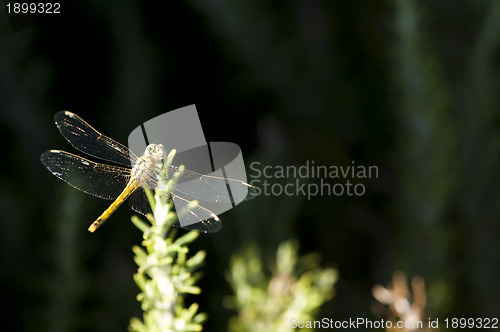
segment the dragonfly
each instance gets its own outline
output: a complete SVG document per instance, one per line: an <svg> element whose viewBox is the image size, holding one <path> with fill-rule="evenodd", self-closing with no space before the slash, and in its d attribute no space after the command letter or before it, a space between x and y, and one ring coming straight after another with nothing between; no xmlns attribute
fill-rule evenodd
<svg viewBox="0 0 500 332"><path fill-rule="evenodd" d="M168 178L176 176L178 181L185 183L192 180L196 180L196 187L203 191L214 193L230 184L231 189L241 190L246 194L244 201L257 196L256 188L245 182L239 180L202 174L172 165L164 165L165 153L162 144L151 144L147 146L143 155L139 157L124 145L100 133L77 115L68 111L62 111L55 114L55 123L62 135L74 148L88 155L117 165L98 163L71 153L59 150L51 150L44 152L41 156L41 162L51 173L73 187L90 195L107 200L113 200L110 206L89 226L88 231L95 232L116 210L127 198L133 210L143 215L152 213L151 206L143 189L159 190L159 176L161 172L165 172ZM193 221L188 225L181 226L178 220L173 226L206 233L216 232L221 229L221 220L215 213L199 204L183 196L181 192L170 190L168 199L183 202L187 209L185 219ZM192 195L193 188L186 189L186 195Z"/></svg>

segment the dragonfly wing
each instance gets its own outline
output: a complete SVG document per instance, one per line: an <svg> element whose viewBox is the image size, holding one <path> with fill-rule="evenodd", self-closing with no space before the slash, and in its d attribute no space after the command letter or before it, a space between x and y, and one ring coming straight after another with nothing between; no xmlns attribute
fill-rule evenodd
<svg viewBox="0 0 500 332"><path fill-rule="evenodd" d="M97 163L64 151L56 150L51 150L41 154L41 161L48 170L57 177L75 188L80 190L88 194L104 199L113 200L117 198L126 186L130 178L130 169Z"/></svg>
<svg viewBox="0 0 500 332"><path fill-rule="evenodd" d="M107 161L130 167L132 158L134 163L137 158L127 147L116 141L100 133L75 114L67 111L56 112L55 118L56 124L63 137L73 146L80 151L97 158Z"/></svg>
<svg viewBox="0 0 500 332"><path fill-rule="evenodd" d="M132 209L138 213L142 214L143 215L152 214L153 212L150 204L144 191L140 186L132 195L129 199L129 203Z"/></svg>
<svg viewBox="0 0 500 332"><path fill-rule="evenodd" d="M205 233L214 233L219 231L223 228L222 227L220 219L216 220L212 218L212 219L202 221L197 223L184 226L181 226L178 220L174 222L173 227L186 229L187 230L194 230L199 231Z"/></svg>
<svg viewBox="0 0 500 332"><path fill-rule="evenodd" d="M219 231L222 228L220 219L213 213L209 210L201 206L187 207L189 201L174 194L171 194L176 204L177 205L172 205L171 209L187 221L193 223L186 226L181 226L178 220L173 224L174 227L183 228L189 230L196 230L207 233L211 233ZM143 189L139 187L134 194L129 198L129 203L133 210L141 214L145 215L153 212Z"/></svg>
<svg viewBox="0 0 500 332"><path fill-rule="evenodd" d="M173 191L177 194L187 195L203 201L208 201L226 203L232 203L231 200L237 200L238 202L251 199L257 196L258 192L255 187L243 181L229 178L208 175L204 175L190 170L184 170L177 179L177 184L173 186ZM178 171L178 168L174 166L169 166L168 171L170 177L172 177L174 173ZM231 195L230 197L228 193L228 187L230 191Z"/></svg>
<svg viewBox="0 0 500 332"><path fill-rule="evenodd" d="M194 205L190 204L190 201L173 193L171 193L172 198L175 203L175 210L178 215L178 217L186 221L189 224L185 226L181 226L179 221L176 221L173 226L190 230L197 230L206 233L211 233L221 231L222 225L220 218L208 209L198 204Z"/></svg>

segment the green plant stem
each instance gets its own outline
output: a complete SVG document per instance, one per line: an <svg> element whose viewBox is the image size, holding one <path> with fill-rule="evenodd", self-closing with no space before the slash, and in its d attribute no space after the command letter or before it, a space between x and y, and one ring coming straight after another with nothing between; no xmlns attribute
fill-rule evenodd
<svg viewBox="0 0 500 332"><path fill-rule="evenodd" d="M198 312L198 304L194 303L187 308L185 307L184 298L187 294L200 294L201 290L196 284L200 277L195 271L200 267L204 260L206 255L204 251L200 251L193 255L189 255L188 245L198 237L199 232L193 231L176 238L176 230L171 227L178 217L172 210L172 204L168 197L168 191L158 190L154 193L146 191L153 210L153 215L147 215L147 222L136 216L132 217L132 221L143 234L142 246L134 246L133 250L138 269L133 278L142 292L136 297L141 303L141 307L144 312L142 321L137 318L132 318L129 327L129 331L146 332L183 331L202 331L202 324L206 319L206 315ZM175 150L167 159L167 165L172 161ZM167 187L172 184L176 176L168 180ZM167 181L164 173L162 181Z"/></svg>

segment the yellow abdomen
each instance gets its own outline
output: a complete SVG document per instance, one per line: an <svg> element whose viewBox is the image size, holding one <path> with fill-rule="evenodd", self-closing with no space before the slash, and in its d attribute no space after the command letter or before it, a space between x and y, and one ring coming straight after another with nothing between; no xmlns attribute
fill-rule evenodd
<svg viewBox="0 0 500 332"><path fill-rule="evenodd" d="M88 231L93 233L96 229L102 225L115 211L138 187L138 180L136 179L129 182L129 183L122 192L116 199L98 218L89 226Z"/></svg>

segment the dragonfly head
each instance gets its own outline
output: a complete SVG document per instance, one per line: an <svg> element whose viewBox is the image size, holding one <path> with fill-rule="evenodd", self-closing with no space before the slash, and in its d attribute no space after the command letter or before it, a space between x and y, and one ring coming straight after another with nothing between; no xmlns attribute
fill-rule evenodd
<svg viewBox="0 0 500 332"><path fill-rule="evenodd" d="M150 144L146 147L145 154L146 156L154 158L154 159L159 161L164 159L164 149L162 144Z"/></svg>

